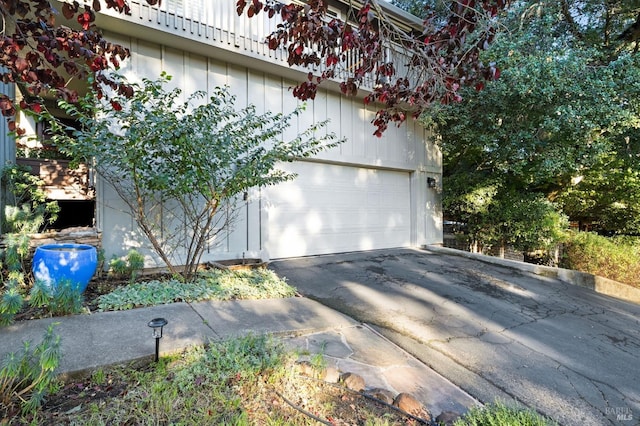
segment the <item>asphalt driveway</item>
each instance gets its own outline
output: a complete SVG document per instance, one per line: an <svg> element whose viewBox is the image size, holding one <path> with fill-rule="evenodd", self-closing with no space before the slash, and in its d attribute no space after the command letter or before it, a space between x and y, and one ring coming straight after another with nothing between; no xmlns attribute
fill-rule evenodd
<svg viewBox="0 0 640 426"><path fill-rule="evenodd" d="M564 425L639 425L640 414L640 305L625 302L550 278L458 256L413 249L395 249L273 261L270 266L304 295L377 328L380 332L482 402L491 402L496 399L520 401Z"/></svg>

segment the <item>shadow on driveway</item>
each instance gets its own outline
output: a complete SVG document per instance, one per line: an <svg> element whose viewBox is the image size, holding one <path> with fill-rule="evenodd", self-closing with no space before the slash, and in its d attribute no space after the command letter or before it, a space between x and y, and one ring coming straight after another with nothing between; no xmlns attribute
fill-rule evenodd
<svg viewBox="0 0 640 426"><path fill-rule="evenodd" d="M496 399L519 401L565 425L637 425L640 417L640 370L636 367L640 354L640 306L598 294L593 291L527 272L457 256L415 249L393 249L335 255L278 260L271 263L271 268L284 277L304 295L375 327L384 335L482 402L491 402Z"/></svg>

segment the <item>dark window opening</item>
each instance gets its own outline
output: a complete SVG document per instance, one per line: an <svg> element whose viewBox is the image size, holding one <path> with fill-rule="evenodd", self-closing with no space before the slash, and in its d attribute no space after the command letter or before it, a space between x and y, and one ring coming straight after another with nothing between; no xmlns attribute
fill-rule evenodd
<svg viewBox="0 0 640 426"><path fill-rule="evenodd" d="M57 220L53 224L48 226L49 229L55 229L57 230L74 227L94 227L95 207L95 200L57 200L60 210Z"/></svg>

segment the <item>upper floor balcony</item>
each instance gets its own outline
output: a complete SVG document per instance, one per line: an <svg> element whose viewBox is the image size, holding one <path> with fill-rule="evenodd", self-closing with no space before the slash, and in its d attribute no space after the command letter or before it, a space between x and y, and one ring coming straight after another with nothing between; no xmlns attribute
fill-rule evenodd
<svg viewBox="0 0 640 426"><path fill-rule="evenodd" d="M285 48L271 51L265 41L266 37L277 29L277 25L281 22L278 16L270 19L266 13L261 13L250 19L245 14L239 17L236 11L236 0L163 0L161 5L149 6L145 0L132 0L130 15L119 14L110 9L103 9L97 20L97 24L104 30L162 44L171 47L245 66L251 66L251 61L261 61L258 68L270 73L297 80L301 79L301 71L305 75L310 71L319 75L323 70L322 64L315 69L290 67L287 61L287 52ZM419 19L381 1L381 5L385 9L386 19L394 19L398 25L417 30L422 23ZM347 21L355 12L349 10L350 7L359 7L358 2L336 0L331 3L329 12L331 16ZM347 60L343 69L347 70L362 59L352 53L346 52ZM372 88L374 83L373 78L368 78L361 87L365 91ZM345 70L336 79L342 79L347 75Z"/></svg>

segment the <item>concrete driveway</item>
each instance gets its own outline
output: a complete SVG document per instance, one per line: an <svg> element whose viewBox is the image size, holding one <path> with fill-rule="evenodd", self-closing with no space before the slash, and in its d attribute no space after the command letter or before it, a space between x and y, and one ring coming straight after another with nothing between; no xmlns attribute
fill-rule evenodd
<svg viewBox="0 0 640 426"><path fill-rule="evenodd" d="M640 417L640 306L598 294L591 290L514 269L457 256L421 250L395 249L273 261L270 266L306 296L377 328L380 332L482 402L492 402L497 398L507 401L519 401L565 425L638 425Z"/></svg>

